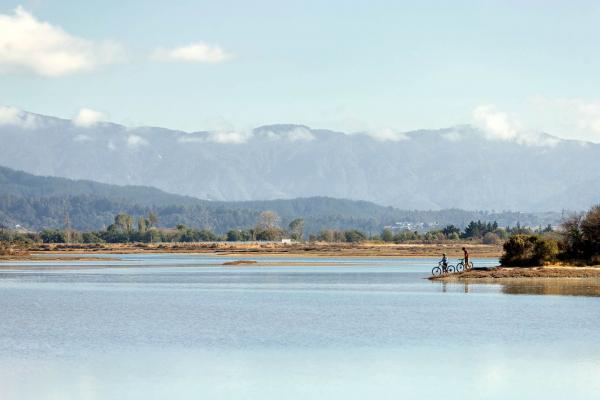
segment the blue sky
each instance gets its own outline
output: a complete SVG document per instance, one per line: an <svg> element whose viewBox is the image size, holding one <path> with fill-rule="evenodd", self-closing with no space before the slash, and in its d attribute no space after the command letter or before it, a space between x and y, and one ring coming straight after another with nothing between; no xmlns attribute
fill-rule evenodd
<svg viewBox="0 0 600 400"><path fill-rule="evenodd" d="M71 119L84 107L99 117L132 126L151 125L188 130L244 128L271 123L301 123L316 127L349 131L387 129L398 131L476 123L510 134L511 130L545 131L561 137L600 141L600 23L600 2L504 1L401 2L397 1L169 1L128 1L76 2L39 0L20 2L0 0L0 104ZM64 48L69 58L62 59Z"/></svg>

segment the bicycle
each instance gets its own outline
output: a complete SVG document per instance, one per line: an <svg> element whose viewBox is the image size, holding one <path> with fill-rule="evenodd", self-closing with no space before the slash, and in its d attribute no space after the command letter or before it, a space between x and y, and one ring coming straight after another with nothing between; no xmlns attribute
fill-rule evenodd
<svg viewBox="0 0 600 400"><path fill-rule="evenodd" d="M473 264L470 260L466 266L464 263L464 259L459 259L459 261L457 264L455 268L457 272L461 272L464 270L466 270L467 271L472 269L473 268Z"/></svg>
<svg viewBox="0 0 600 400"><path fill-rule="evenodd" d="M448 265L444 267L441 261L440 261L437 266L432 269L432 275L435 276L439 276L443 274L451 273L455 272L455 267L451 265Z"/></svg>

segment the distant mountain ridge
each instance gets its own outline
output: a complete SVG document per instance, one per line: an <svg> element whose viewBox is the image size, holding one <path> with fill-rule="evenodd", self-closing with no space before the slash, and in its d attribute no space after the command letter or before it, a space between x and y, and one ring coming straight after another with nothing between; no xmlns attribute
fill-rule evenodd
<svg viewBox="0 0 600 400"><path fill-rule="evenodd" d="M320 197L283 200L236 202L217 202L170 194L154 188L137 186L117 186L88 181L79 181L62 178L36 176L0 166L0 226L11 227L18 225L31 229L63 228L66 214L73 227L79 230L100 230L112 223L115 215L119 213L127 213L134 216L146 215L151 211L159 215L160 225L171 227L181 223L196 228L207 228L221 234L231 229L245 229L255 226L262 211L274 211L281 215L283 228L294 218L305 218L306 233L316 233L323 229L358 229L371 233L378 233L384 227L400 222L414 225L423 224L420 228L434 228L448 224L463 225L472 220L497 221L502 225L521 225L539 226L558 222L559 213L534 214L514 213L495 213L458 210L426 211L411 211L381 206L370 202Z"/></svg>
<svg viewBox="0 0 600 400"><path fill-rule="evenodd" d="M558 211L563 209L582 210L600 201L600 144L557 139L545 133L523 141L492 140L476 128L467 125L437 130L423 130L401 134L391 132L349 134L289 124L263 126L247 132L229 131L201 131L192 133L153 127L131 128L104 122L87 127L77 126L72 121L23 112L18 117L0 124L0 164L35 174L92 180L119 185L146 185L170 192L204 199L230 201L285 199L320 196L369 201L402 209L442 209L449 208L499 210Z"/></svg>

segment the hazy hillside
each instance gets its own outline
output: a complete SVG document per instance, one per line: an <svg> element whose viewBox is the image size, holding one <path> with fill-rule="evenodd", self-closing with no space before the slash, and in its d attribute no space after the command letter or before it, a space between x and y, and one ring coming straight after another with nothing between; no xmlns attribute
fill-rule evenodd
<svg viewBox="0 0 600 400"><path fill-rule="evenodd" d="M313 233L326 228L348 229L353 228L375 233L385 226L397 224L425 224L418 229L434 228L448 224L463 225L472 220L497 221L504 226L518 224L536 226L556 222L560 215L556 213L540 214L472 212L454 209L438 211L412 211L380 206L369 202L320 197L283 200L240 202L216 202L169 194L153 188L107 185L89 181L77 181L68 179L36 176L6 168L0 168L0 225L12 227L18 224L31 229L40 229L48 227L62 227L67 213L74 228L82 230L100 229L112 223L115 214L123 212L136 216L144 215L152 211L158 214L162 226L182 224L197 228L208 228L220 233L236 228L247 228L256 225L261 211L270 210L275 211L282 217L282 226L286 226L292 219L300 217L305 219L307 233Z"/></svg>
<svg viewBox="0 0 600 400"><path fill-rule="evenodd" d="M54 177L38 176L0 166L0 195L10 195L22 197L40 197L73 196L93 195L115 200L123 200L145 206L156 206L177 204L181 205L196 204L200 200L190 197L171 194L151 187L143 186L119 186L100 183L88 180L76 180Z"/></svg>
<svg viewBox="0 0 600 400"><path fill-rule="evenodd" d="M127 128L118 124L101 123L88 127L78 127L68 120L23 113L20 122L0 125L0 164L32 173L98 181L123 185L147 185L171 192L205 199L234 201L323 196L369 201L405 209L438 209L456 207L464 209L537 210L585 209L600 199L600 145L581 142L560 140L541 134L536 142L527 142L490 140L484 134L469 126L433 131L420 131L382 139L363 134L350 134L312 129L299 125L279 125L262 127L250 132L202 132L188 133L158 128ZM576 188L577 196L571 195Z"/></svg>

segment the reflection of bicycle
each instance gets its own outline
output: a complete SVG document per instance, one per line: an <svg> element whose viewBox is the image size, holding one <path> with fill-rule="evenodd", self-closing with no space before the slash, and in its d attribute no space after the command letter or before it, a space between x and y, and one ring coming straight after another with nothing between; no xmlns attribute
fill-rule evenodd
<svg viewBox="0 0 600 400"><path fill-rule="evenodd" d="M464 270L469 270L473 268L473 264L470 260L466 266L464 263L464 259L459 259L459 264L458 262L455 268L457 272L461 272Z"/></svg>
<svg viewBox="0 0 600 400"><path fill-rule="evenodd" d="M451 273L455 272L455 267L451 265L445 265L445 267L441 261L440 261L437 266L432 269L432 275L435 276L439 276L443 274Z"/></svg>

